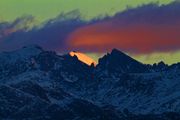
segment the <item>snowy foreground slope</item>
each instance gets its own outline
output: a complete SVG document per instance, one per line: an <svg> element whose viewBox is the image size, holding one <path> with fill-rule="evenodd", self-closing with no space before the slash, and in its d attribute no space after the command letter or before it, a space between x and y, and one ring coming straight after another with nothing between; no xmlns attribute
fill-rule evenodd
<svg viewBox="0 0 180 120"><path fill-rule="evenodd" d="M53 52L49 51L45 51L41 48L37 46L28 46L21 49L11 52L0 53L0 119L9 120L19 120L23 119L34 120L180 120L180 62L167 67L162 61L158 64L150 65L145 65L137 61L123 53L115 49L110 53L109 53L99 60L99 64L95 67L91 66L90 67L78 60L77 57L71 57L69 54L60 56Z"/></svg>

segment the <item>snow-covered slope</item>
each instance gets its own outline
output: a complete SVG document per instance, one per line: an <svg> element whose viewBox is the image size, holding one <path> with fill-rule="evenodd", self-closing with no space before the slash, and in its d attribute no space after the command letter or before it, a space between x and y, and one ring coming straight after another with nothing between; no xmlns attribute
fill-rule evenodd
<svg viewBox="0 0 180 120"><path fill-rule="evenodd" d="M72 57L69 54L61 56L58 55L54 52L44 50L37 46L29 46L12 52L4 53L0 53L0 119L15 119L19 120L21 119L54 120L59 119L64 120L68 119L81 120L105 120L103 119L112 120L151 120L157 119L162 120L167 119L169 120L180 119L180 63L175 64L168 66L162 63L155 65L145 65L137 61L125 54L115 49L109 54L100 59L100 62L97 67L89 66L79 61L76 56Z"/></svg>
<svg viewBox="0 0 180 120"><path fill-rule="evenodd" d="M43 51L41 47L35 45L31 45L31 46L24 47L21 49L15 50L17 51L9 52L4 52L0 53L0 62L2 63L6 63L4 64L10 63L8 64L12 63L12 64L19 60L23 61L24 59L24 61L32 57L37 55Z"/></svg>

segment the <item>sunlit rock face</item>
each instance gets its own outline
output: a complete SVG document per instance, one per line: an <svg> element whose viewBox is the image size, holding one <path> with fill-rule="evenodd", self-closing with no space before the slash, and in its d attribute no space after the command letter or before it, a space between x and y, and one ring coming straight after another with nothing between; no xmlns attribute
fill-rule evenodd
<svg viewBox="0 0 180 120"><path fill-rule="evenodd" d="M96 65L98 63L94 62L96 61L86 55L80 52L75 52L73 51L69 53L70 55L70 56L74 57L72 56L77 56L78 60L79 60L84 63L90 66L92 64Z"/></svg>

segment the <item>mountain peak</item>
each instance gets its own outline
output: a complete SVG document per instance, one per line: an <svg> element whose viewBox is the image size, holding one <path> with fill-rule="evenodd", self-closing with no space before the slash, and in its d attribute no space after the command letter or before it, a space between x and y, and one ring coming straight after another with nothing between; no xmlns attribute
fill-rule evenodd
<svg viewBox="0 0 180 120"><path fill-rule="evenodd" d="M113 72L127 73L127 72L130 73L139 73L143 72L148 71L147 67L141 63L137 61L129 56L122 52L117 49L113 49L110 54L108 54L103 57L99 59L99 62L98 67L102 69L106 69Z"/></svg>
<svg viewBox="0 0 180 120"><path fill-rule="evenodd" d="M4 52L0 53L0 61L4 61L6 63L13 63L17 61L18 60L19 60L23 61L28 59L34 56L39 55L42 51L43 53L43 49L40 47L36 45L28 45L30 46L26 46L21 48L14 51Z"/></svg>
<svg viewBox="0 0 180 120"><path fill-rule="evenodd" d="M109 55L112 57L119 57L117 58L123 57L120 59L125 58L129 58L133 59L131 57L119 50L114 48Z"/></svg>
<svg viewBox="0 0 180 120"><path fill-rule="evenodd" d="M115 48L113 50L112 48L111 54L121 54L119 53L124 54L124 53L119 50Z"/></svg>
<svg viewBox="0 0 180 120"><path fill-rule="evenodd" d="M18 56L25 57L29 57L27 56L31 57L29 56L34 56L39 54L44 51L40 46L36 45L27 45L29 46L25 46L13 52L14 53L18 55Z"/></svg>
<svg viewBox="0 0 180 120"><path fill-rule="evenodd" d="M161 60L158 64L158 65L165 66L166 64L162 61Z"/></svg>
<svg viewBox="0 0 180 120"><path fill-rule="evenodd" d="M152 65L152 69L156 71L162 71L167 69L168 67L169 66L162 61L158 62L160 63L155 63Z"/></svg>

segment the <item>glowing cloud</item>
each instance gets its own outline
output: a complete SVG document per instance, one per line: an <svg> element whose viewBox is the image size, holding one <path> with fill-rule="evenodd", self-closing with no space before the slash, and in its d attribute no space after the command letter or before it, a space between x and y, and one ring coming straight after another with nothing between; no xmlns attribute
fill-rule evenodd
<svg viewBox="0 0 180 120"><path fill-rule="evenodd" d="M107 25L99 24L100 25L89 26L79 29L71 35L70 39L70 43L72 47L77 49L80 48L81 50L88 51L92 51L103 52L109 50L113 48L120 48L120 49L128 52L137 53L150 53L160 51L171 51L180 49L180 35L179 37L180 30L178 26L179 25L169 26L160 26L162 25L157 26L147 25L148 24L140 25L136 25L125 27L116 27L112 28Z"/></svg>
<svg viewBox="0 0 180 120"><path fill-rule="evenodd" d="M159 7L154 4L140 7L135 9L130 9L122 13L116 15L101 22L84 26L78 29L69 36L68 40L68 44L73 48L77 50L81 50L89 52L103 52L108 51L113 48L118 48L124 51L132 53L144 54L156 52L163 52L176 51L180 49L180 35L179 37L180 29L180 3L172 3L174 4Z"/></svg>

